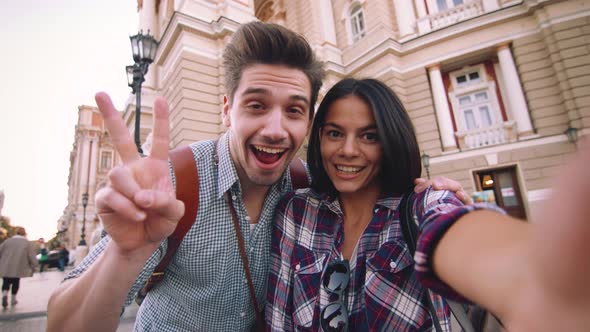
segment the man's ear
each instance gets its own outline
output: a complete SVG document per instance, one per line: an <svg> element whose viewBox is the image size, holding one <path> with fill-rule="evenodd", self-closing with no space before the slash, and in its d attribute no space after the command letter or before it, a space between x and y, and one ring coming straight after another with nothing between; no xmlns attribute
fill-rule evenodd
<svg viewBox="0 0 590 332"><path fill-rule="evenodd" d="M230 115L230 107L228 98L225 94L224 96L224 98L223 103L224 101L223 108L223 112L222 121L225 126L229 128L231 126Z"/></svg>

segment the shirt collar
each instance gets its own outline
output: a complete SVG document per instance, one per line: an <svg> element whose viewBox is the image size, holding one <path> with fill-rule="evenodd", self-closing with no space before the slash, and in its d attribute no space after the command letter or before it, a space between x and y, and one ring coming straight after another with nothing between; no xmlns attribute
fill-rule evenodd
<svg viewBox="0 0 590 332"><path fill-rule="evenodd" d="M396 210L401 200L402 196L398 194L392 193L382 193L375 203L375 206L383 207L388 209L394 211ZM338 214L342 214L342 211L337 195L326 193L320 194L320 198L326 205L329 209Z"/></svg>
<svg viewBox="0 0 590 332"><path fill-rule="evenodd" d="M239 188L239 178L233 161L231 157L229 146L231 133L228 131L224 134L223 134L217 142L217 146L218 166L218 198L221 198L232 186L237 184ZM275 184L270 188L274 190L275 186L282 194L292 190L289 172L287 167L287 170Z"/></svg>

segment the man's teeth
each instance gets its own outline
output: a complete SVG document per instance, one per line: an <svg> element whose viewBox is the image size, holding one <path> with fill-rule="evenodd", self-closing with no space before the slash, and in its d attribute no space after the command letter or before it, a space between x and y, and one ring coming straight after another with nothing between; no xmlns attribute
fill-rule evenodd
<svg viewBox="0 0 590 332"><path fill-rule="evenodd" d="M285 151L285 149L274 148L259 146L254 146L255 149L259 151L271 154L277 154L281 153Z"/></svg>
<svg viewBox="0 0 590 332"><path fill-rule="evenodd" d="M355 173L359 172L361 169L361 167L342 166L336 166L337 170L342 172Z"/></svg>

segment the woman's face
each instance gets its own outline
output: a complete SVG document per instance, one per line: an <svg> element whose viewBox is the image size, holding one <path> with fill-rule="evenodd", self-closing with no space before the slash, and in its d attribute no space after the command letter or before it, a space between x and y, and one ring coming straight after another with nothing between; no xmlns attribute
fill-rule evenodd
<svg viewBox="0 0 590 332"><path fill-rule="evenodd" d="M379 177L382 155L382 147L378 137L376 123L372 112L368 104L357 96L351 95L332 103L327 112L324 125L320 133L320 147L322 160L325 170L337 191L341 193L355 193L370 190L380 190Z"/></svg>

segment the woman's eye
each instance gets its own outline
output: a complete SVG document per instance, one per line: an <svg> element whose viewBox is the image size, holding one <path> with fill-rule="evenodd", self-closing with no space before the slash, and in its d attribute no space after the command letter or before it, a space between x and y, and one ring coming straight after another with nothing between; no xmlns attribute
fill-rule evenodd
<svg viewBox="0 0 590 332"><path fill-rule="evenodd" d="M337 138L341 136L341 133L337 131L333 130L328 130L326 133L327 136L333 138Z"/></svg>
<svg viewBox="0 0 590 332"><path fill-rule="evenodd" d="M375 133L366 133L363 135L363 139L367 141L374 142L378 141L378 135Z"/></svg>

